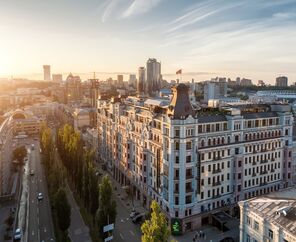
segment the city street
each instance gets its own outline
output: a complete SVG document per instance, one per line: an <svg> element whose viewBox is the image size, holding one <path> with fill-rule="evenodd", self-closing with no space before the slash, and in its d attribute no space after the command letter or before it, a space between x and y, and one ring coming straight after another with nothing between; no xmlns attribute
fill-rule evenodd
<svg viewBox="0 0 296 242"><path fill-rule="evenodd" d="M52 219L48 194L46 181L43 168L41 162L40 154L39 149L39 141L34 141L35 148L30 150L29 159L29 169L34 171L34 175L30 175L30 171L28 176L30 176L28 184L29 188L29 194L28 198L29 204L29 209L27 218L27 229L28 227L27 236L27 241L31 242L48 241L54 238L54 232L52 223ZM40 191L43 195L43 200L38 202L37 196Z"/></svg>
<svg viewBox="0 0 296 242"><path fill-rule="evenodd" d="M115 227L114 234L114 241L121 241L140 242L141 240L141 234L140 225L138 224L134 224L131 220L129 216L129 215L131 211L126 208L125 205L125 201L121 200L120 197L116 191L115 192L115 198L117 205L117 214Z"/></svg>

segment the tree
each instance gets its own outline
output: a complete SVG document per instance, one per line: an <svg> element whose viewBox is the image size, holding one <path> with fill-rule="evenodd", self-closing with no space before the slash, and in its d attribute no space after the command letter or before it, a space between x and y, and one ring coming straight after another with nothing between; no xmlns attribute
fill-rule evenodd
<svg viewBox="0 0 296 242"><path fill-rule="evenodd" d="M27 154L27 150L26 150L25 146L20 146L22 147L17 147L13 152L13 159L18 161L21 165L23 162L23 161Z"/></svg>
<svg viewBox="0 0 296 242"><path fill-rule="evenodd" d="M103 238L103 227L109 223L110 224L115 222L117 212L116 211L116 203L114 199L112 199L112 186L108 176L106 175L105 175L102 180L101 184L99 186L99 207L97 213L97 221L100 233Z"/></svg>
<svg viewBox="0 0 296 242"><path fill-rule="evenodd" d="M54 207L56 211L58 220L59 228L64 232L69 228L71 220L71 209L67 199L65 190L61 188L60 188L55 195L54 202Z"/></svg>
<svg viewBox="0 0 296 242"><path fill-rule="evenodd" d="M152 210L151 214L151 218L150 220L146 220L141 227L142 233L142 242L168 242L169 240L170 234L170 230L165 216L161 211L160 207L157 202L153 200L151 206L151 210Z"/></svg>

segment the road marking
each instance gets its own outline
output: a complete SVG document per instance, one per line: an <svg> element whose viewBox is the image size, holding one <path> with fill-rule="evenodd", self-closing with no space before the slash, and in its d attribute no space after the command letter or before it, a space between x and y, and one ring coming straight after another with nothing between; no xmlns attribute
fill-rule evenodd
<svg viewBox="0 0 296 242"><path fill-rule="evenodd" d="M122 224L124 221L124 219L121 219Z"/></svg>
<svg viewBox="0 0 296 242"><path fill-rule="evenodd" d="M46 227L44 227L44 232L47 232Z"/></svg>
<svg viewBox="0 0 296 242"><path fill-rule="evenodd" d="M34 235L34 231L32 231L32 235Z"/></svg>
<svg viewBox="0 0 296 242"><path fill-rule="evenodd" d="M123 241L124 239L124 238L122 234L120 232L120 236Z"/></svg>
<svg viewBox="0 0 296 242"><path fill-rule="evenodd" d="M130 230L129 232L134 236L135 236L134 232Z"/></svg>

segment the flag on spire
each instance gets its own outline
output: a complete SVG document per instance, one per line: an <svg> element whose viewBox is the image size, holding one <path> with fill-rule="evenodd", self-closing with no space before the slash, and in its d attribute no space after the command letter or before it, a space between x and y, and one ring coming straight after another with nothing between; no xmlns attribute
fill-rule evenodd
<svg viewBox="0 0 296 242"><path fill-rule="evenodd" d="M178 74L182 74L182 69L180 69L176 72L177 76Z"/></svg>

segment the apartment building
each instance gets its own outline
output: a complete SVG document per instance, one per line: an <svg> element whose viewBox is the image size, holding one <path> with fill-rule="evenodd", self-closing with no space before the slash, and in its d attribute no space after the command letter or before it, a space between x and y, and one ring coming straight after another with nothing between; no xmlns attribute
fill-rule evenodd
<svg viewBox="0 0 296 242"><path fill-rule="evenodd" d="M135 198L141 200L144 206L148 207L151 199L157 200L171 223L178 223L181 232L189 231L212 222L214 213L222 210L229 213L239 212L236 206L238 201L275 191L291 185L292 137L292 128L293 118L288 105L247 105L234 108L193 110L189 100L188 87L183 83L173 88L173 100L159 99L145 99L136 97L105 99L98 100L98 114L97 118L98 136L98 143L100 158L113 173L114 178L124 186L131 186Z"/></svg>
<svg viewBox="0 0 296 242"><path fill-rule="evenodd" d="M243 202L239 202L241 212L240 225L240 242L296 242L296 188L294 187L260 197L251 199Z"/></svg>

